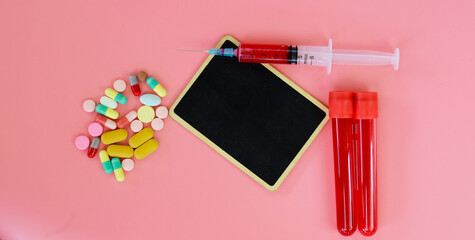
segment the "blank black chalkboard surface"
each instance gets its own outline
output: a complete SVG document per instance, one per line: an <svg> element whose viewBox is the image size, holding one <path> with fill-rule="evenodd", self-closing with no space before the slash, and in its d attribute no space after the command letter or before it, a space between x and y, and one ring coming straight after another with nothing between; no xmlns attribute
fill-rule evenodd
<svg viewBox="0 0 475 240"><path fill-rule="evenodd" d="M209 56L174 103L170 110L170 116L203 141L266 188L272 191L277 189L301 156L328 120L328 112L327 108L271 66L267 64L240 63L234 58L215 56ZM237 47L240 43L229 35L222 38L215 48L228 47Z"/></svg>

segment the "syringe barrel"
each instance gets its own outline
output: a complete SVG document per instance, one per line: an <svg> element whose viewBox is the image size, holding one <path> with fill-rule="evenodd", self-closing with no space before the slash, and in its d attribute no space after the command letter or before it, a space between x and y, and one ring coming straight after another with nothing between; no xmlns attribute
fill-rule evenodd
<svg viewBox="0 0 475 240"><path fill-rule="evenodd" d="M328 66L331 59L331 54L329 51L329 47L325 46L305 46L283 45L246 44L241 44L236 52L239 62L254 63L263 63L286 64L312 65L319 66Z"/></svg>
<svg viewBox="0 0 475 240"><path fill-rule="evenodd" d="M399 51L400 50L396 49L395 53L390 53L374 51L358 50L334 49L332 57L332 64L345 65L364 65L368 66L383 65L393 65L397 71L399 60Z"/></svg>
<svg viewBox="0 0 475 240"><path fill-rule="evenodd" d="M255 44L241 44L239 48L237 49L236 54L238 58L239 62L254 63L265 63L286 64L290 64L295 63L296 55L296 47L289 45L277 45Z"/></svg>
<svg viewBox="0 0 475 240"><path fill-rule="evenodd" d="M347 65L365 65L369 66L376 65L393 65L396 71L399 65L399 49L396 49L394 53L389 53L374 51L336 49L332 49L332 42L330 38L328 46L306 46L284 45L250 44L241 44L234 54L238 58L239 62L254 63L292 64L318 66L326 66L330 74L332 64Z"/></svg>

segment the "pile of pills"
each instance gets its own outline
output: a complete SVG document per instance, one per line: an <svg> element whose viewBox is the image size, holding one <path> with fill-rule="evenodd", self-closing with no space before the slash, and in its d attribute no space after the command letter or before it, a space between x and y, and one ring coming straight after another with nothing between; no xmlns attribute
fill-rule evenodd
<svg viewBox="0 0 475 240"><path fill-rule="evenodd" d="M164 126L164 120L168 115L168 109L164 106L160 106L162 97L165 97L167 93L163 86L156 81L153 77L148 77L146 73L142 71L135 75L129 75L130 88L134 96L138 96L140 101L143 105L136 110L138 111L133 110L121 117L117 110L118 104L127 104L128 98L121 93L126 90L127 86L126 81L119 79L113 83L113 88L106 88L105 95L101 97L98 105L94 100L88 99L83 102L83 110L90 113L95 111L97 114L94 121L90 124L87 130L90 136L81 135L76 138L75 143L78 150L87 150L87 157L93 158L98 154L104 170L108 175L113 172L118 182L122 182L125 178L124 171L130 171L134 169L135 164L133 158L138 159L142 159L148 156L156 150L159 145L158 141L154 138L154 131L160 131ZM157 94L142 94L139 82L144 82ZM128 145L122 145L118 143L128 138L127 126L134 134L128 141ZM107 146L105 150L99 151L101 143Z"/></svg>

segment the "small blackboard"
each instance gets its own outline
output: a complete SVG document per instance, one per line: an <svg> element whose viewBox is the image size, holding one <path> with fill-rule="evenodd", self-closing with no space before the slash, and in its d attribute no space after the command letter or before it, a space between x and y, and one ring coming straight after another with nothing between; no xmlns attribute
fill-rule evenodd
<svg viewBox="0 0 475 240"><path fill-rule="evenodd" d="M327 108L271 66L266 64L239 63L236 58L216 56L209 56L170 109L170 116L210 146L269 190L276 190L327 121ZM237 47L240 43L230 36L224 36L215 48L222 48Z"/></svg>

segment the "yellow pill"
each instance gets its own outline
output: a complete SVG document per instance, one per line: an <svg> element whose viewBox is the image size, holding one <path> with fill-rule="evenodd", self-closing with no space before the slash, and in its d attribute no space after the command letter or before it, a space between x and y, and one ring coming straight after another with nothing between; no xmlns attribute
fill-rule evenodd
<svg viewBox="0 0 475 240"><path fill-rule="evenodd" d="M102 133L101 139L102 143L107 145L125 140L127 137L127 131L123 129L118 129L116 130L110 131L103 134Z"/></svg>
<svg viewBox="0 0 475 240"><path fill-rule="evenodd" d="M129 139L129 144L132 148L136 148L138 147L153 137L154 133L154 131L150 128L145 128L133 136Z"/></svg>
<svg viewBox="0 0 475 240"><path fill-rule="evenodd" d="M124 145L109 145L107 148L107 152L109 156L113 157L126 158L130 158L132 157L134 153L134 149L132 147Z"/></svg>
<svg viewBox="0 0 475 240"><path fill-rule="evenodd" d="M153 152L157 149L159 145L157 140L154 139L150 139L142 145L136 149L135 150L134 154L137 159L142 159L144 158Z"/></svg>
<svg viewBox="0 0 475 240"><path fill-rule="evenodd" d="M108 87L105 91L106 96L117 102L121 104L126 104L128 100L127 97L126 97L122 94L113 89L109 88Z"/></svg>
<svg viewBox="0 0 475 240"><path fill-rule="evenodd" d="M138 116L138 119L144 123L148 123L152 121L153 120L155 116L155 112L153 108L149 106L143 106L139 108L137 112Z"/></svg>
<svg viewBox="0 0 475 240"><path fill-rule="evenodd" d="M96 112L103 115L108 117L112 119L117 119L119 115L118 112L101 104L98 104L95 108Z"/></svg>
<svg viewBox="0 0 475 240"><path fill-rule="evenodd" d="M121 182L124 181L125 178L121 163L119 159L115 157L111 159L111 162L114 170L113 170L117 181Z"/></svg>
<svg viewBox="0 0 475 240"><path fill-rule="evenodd" d="M151 88L161 97L165 97L167 93L166 91L161 84L158 83L154 78L150 77L149 77L146 82L150 87Z"/></svg>
<svg viewBox="0 0 475 240"><path fill-rule="evenodd" d="M113 169L109 156L105 150L101 150L103 151L100 151L99 155L104 171L108 174L112 173Z"/></svg>

